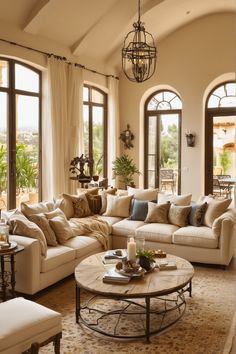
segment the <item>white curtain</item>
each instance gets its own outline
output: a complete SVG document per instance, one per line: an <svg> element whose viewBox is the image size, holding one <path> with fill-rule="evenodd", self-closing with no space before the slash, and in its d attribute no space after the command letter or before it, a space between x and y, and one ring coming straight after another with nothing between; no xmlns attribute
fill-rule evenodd
<svg viewBox="0 0 236 354"><path fill-rule="evenodd" d="M113 77L109 77L108 80L108 137L108 183L114 186L116 183L114 178L113 180L112 169L112 163L116 157L120 155L120 148L119 135L120 130L119 107L119 81Z"/></svg>
<svg viewBox="0 0 236 354"><path fill-rule="evenodd" d="M76 191L77 183L70 180L71 173L69 171L70 165L70 161L81 153L83 138L82 134L83 130L82 119L82 101L83 79L83 69L66 63L51 56L48 60L48 78L49 86L48 90L49 102L49 111L48 122L43 130L47 137L48 143L45 141L43 145L43 158L47 160L44 163L44 168L50 170L50 177L48 172L44 174L43 189L45 188L45 184L49 185L51 190L47 190L47 196L44 194L47 198L57 197L63 193L71 193Z"/></svg>

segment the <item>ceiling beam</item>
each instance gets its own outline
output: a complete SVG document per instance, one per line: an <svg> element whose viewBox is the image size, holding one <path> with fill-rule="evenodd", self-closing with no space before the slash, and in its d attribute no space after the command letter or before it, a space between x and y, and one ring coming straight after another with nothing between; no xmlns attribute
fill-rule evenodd
<svg viewBox="0 0 236 354"><path fill-rule="evenodd" d="M42 22L40 21L42 14L43 10L45 10L45 9L52 0L38 0L36 4L31 11L24 24L22 30L33 34L37 34L39 25Z"/></svg>

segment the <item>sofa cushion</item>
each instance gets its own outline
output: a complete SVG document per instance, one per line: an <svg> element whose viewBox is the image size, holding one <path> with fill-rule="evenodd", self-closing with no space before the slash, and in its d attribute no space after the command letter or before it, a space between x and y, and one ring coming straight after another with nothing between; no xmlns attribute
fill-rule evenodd
<svg viewBox="0 0 236 354"><path fill-rule="evenodd" d="M47 252L47 244L46 239L41 229L33 222L27 219L24 215L20 214L13 214L8 220L8 224L10 225L10 229L12 234L24 236L38 240L40 245L41 253L42 256L46 256Z"/></svg>
<svg viewBox="0 0 236 354"><path fill-rule="evenodd" d="M67 247L63 245L58 245L54 247L48 247L47 257L41 260L41 272L47 272L55 269L60 266L73 260L76 258L76 252L73 248Z"/></svg>
<svg viewBox="0 0 236 354"><path fill-rule="evenodd" d="M191 206L191 210L188 217L188 222L190 225L199 227L200 226L203 224L204 217L207 207L207 203L202 203L204 204L192 204Z"/></svg>
<svg viewBox="0 0 236 354"><path fill-rule="evenodd" d="M197 227L193 226L186 226L188 227L183 227L173 233L173 237L172 240L174 244L180 244L188 246L207 248L217 248L218 246L218 237L216 236L211 228L204 226Z"/></svg>
<svg viewBox="0 0 236 354"><path fill-rule="evenodd" d="M64 199L66 199L70 204L70 210L72 205L73 208L73 216L70 216L76 218L84 217L92 215L91 211L89 207L88 201L86 197L85 193L84 193L77 196L75 195L64 194L62 195Z"/></svg>
<svg viewBox="0 0 236 354"><path fill-rule="evenodd" d="M183 227L187 225L188 216L191 210L191 206L183 206L175 205L171 204L171 206L169 209L169 215L168 213L169 222L174 225L181 227Z"/></svg>
<svg viewBox="0 0 236 354"><path fill-rule="evenodd" d="M172 241L172 235L177 229L178 231L178 226L169 224L152 223L150 224L146 224L143 226L137 228L135 232L135 233L138 237L144 237L146 241L169 243L173 242Z"/></svg>
<svg viewBox="0 0 236 354"><path fill-rule="evenodd" d="M103 190L99 190L99 194L101 197L101 201L102 205L100 210L100 214L101 214L105 213L107 206L107 197L108 193L110 195L115 195L117 190L116 188L109 188L111 189Z"/></svg>
<svg viewBox="0 0 236 354"><path fill-rule="evenodd" d="M58 242L57 241L56 236L53 230L50 226L49 221L46 216L42 213L38 214L34 214L29 216L29 220L33 222L38 225L38 226L42 231L43 232L47 242L48 247L49 246L56 246Z"/></svg>
<svg viewBox="0 0 236 354"><path fill-rule="evenodd" d="M111 226L116 223L124 219L120 218L122 217L117 217L109 216L101 215L100 214L99 219L101 219L105 221Z"/></svg>
<svg viewBox="0 0 236 354"><path fill-rule="evenodd" d="M143 221L138 221L126 219L124 219L112 225L112 234L116 235L129 236L134 235L137 228L143 225L145 225Z"/></svg>
<svg viewBox="0 0 236 354"><path fill-rule="evenodd" d="M100 242L94 237L84 236L75 236L67 241L64 245L71 248L75 250L76 254L76 258L83 258L89 255L89 254L96 253L103 250Z"/></svg>
<svg viewBox="0 0 236 354"><path fill-rule="evenodd" d="M131 214L129 218L131 220L136 220L143 221L146 219L148 211L148 201L141 200L135 199L132 200L131 209Z"/></svg>
<svg viewBox="0 0 236 354"><path fill-rule="evenodd" d="M64 244L67 240L75 236L72 229L68 221L64 215L59 215L49 219L49 220L50 227L52 228L56 236L57 240L60 244Z"/></svg>
<svg viewBox="0 0 236 354"><path fill-rule="evenodd" d="M168 202L168 201L173 204L178 205L185 206L190 205L192 196L192 194L179 195L167 194L160 192L158 192L158 204L160 204Z"/></svg>
<svg viewBox="0 0 236 354"><path fill-rule="evenodd" d="M132 195L135 199L140 200L149 201L153 200L157 200L157 195L158 189L151 189L134 188L129 186L127 187L128 195L130 196Z"/></svg>
<svg viewBox="0 0 236 354"><path fill-rule="evenodd" d="M232 200L231 199L227 199L221 200L215 199L209 196L206 196L203 201L203 202L207 202L207 208L204 217L203 223L205 226L212 227L214 220L218 218L220 216L226 211L230 204Z"/></svg>
<svg viewBox="0 0 236 354"><path fill-rule="evenodd" d="M99 214L102 206L102 200L101 195L96 195L88 193L86 193L86 196L89 206L90 209L93 214Z"/></svg>
<svg viewBox="0 0 236 354"><path fill-rule="evenodd" d="M54 203L49 201L44 201L46 202L41 202L33 204L29 204L22 202L21 205L21 211L27 218L29 215L42 213L52 211L54 208Z"/></svg>
<svg viewBox="0 0 236 354"><path fill-rule="evenodd" d="M130 209L131 201L133 197L131 196L117 196L108 194L107 197L107 207L105 213L102 215L111 216L123 217L125 218L129 216L130 214Z"/></svg>
<svg viewBox="0 0 236 354"><path fill-rule="evenodd" d="M147 223L161 223L168 224L168 215L171 203L158 204L150 202L148 202L148 213L146 219L144 220L146 224Z"/></svg>

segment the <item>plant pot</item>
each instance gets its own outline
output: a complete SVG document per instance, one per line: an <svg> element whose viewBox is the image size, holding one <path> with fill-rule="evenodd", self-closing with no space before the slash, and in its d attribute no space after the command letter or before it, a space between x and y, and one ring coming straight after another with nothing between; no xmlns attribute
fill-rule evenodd
<svg viewBox="0 0 236 354"><path fill-rule="evenodd" d="M146 258L148 257L141 256L140 258L139 256L139 262L140 266L146 270L147 271L149 271L151 268L151 264L150 259Z"/></svg>
<svg viewBox="0 0 236 354"><path fill-rule="evenodd" d="M94 175L93 177L93 181L97 182L99 180L99 176L98 175Z"/></svg>

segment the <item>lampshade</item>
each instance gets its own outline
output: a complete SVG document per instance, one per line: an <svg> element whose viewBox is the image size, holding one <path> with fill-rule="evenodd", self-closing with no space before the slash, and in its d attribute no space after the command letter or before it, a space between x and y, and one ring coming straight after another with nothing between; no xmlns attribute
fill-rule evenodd
<svg viewBox="0 0 236 354"><path fill-rule="evenodd" d="M125 38L124 43L122 50L122 67L125 74L127 78L131 81L140 83L147 80L154 74L156 66L156 57L157 51L155 46L153 36L149 32L145 31L144 25L140 20L140 0L138 0L138 21L133 24L134 30L130 31Z"/></svg>

